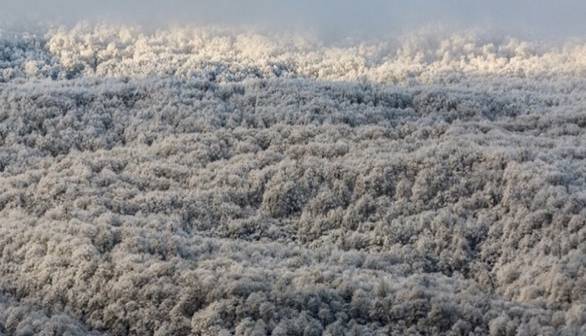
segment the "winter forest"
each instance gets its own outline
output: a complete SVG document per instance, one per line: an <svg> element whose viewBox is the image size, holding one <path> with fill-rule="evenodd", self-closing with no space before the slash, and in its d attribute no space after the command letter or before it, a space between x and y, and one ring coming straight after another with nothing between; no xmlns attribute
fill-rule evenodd
<svg viewBox="0 0 586 336"><path fill-rule="evenodd" d="M419 30L389 38L330 40L302 33L188 25L145 28L136 24L88 23L0 30L0 335L185 335L294 336L409 335L576 336L586 334L586 42L576 39L530 39L473 31Z"/></svg>

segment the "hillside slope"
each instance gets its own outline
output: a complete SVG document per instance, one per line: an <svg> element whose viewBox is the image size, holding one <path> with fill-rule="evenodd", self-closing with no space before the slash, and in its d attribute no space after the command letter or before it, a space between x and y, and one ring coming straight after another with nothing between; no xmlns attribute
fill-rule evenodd
<svg viewBox="0 0 586 336"><path fill-rule="evenodd" d="M300 36L236 32L207 28L179 28L147 32L135 27L81 25L32 34L3 32L0 48L0 334L141 335L405 335L578 335L586 333L586 157L586 43L550 44L464 34L445 36L420 34L390 41L332 44Z"/></svg>

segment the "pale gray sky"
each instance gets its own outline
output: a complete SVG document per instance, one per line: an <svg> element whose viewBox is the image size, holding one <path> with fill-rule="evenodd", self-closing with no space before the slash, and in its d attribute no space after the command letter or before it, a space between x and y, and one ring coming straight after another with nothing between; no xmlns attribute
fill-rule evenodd
<svg viewBox="0 0 586 336"><path fill-rule="evenodd" d="M285 0L278 1L262 0L125 0L0 0L0 20L11 22L20 22L28 20L71 23L83 20L109 20L147 24L186 23L255 24L280 28L296 28L301 27L339 36L346 35L384 33L399 29L406 30L436 24L458 27L487 27L513 33L533 34L539 36L581 36L586 34L586 0L494 0L490 1L456 0Z"/></svg>

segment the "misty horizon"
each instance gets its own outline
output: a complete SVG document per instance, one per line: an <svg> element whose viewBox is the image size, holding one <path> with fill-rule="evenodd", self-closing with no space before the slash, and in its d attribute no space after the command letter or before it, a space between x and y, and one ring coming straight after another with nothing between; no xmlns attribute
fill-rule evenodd
<svg viewBox="0 0 586 336"><path fill-rule="evenodd" d="M228 0L208 0L192 2L183 0L173 0L163 3L151 0L144 1L132 0L122 3L112 0L98 2L63 0L49 2L26 0L22 1L1 1L3 8L0 19L7 23L20 24L29 22L68 25L83 21L94 21L144 25L157 27L162 25L177 24L248 26L291 31L311 31L327 37L376 37L415 30L424 27L440 27L453 30L474 29L497 31L507 34L538 38L563 38L582 37L586 31L586 25L582 18L582 13L586 12L586 3L575 0L566 0L553 2L521 0L511 2L502 0L485 3L450 0L446 1L435 0L395 1L370 0L361 2L328 0L313 2L308 0L275 2L263 0L256 0L233 3Z"/></svg>

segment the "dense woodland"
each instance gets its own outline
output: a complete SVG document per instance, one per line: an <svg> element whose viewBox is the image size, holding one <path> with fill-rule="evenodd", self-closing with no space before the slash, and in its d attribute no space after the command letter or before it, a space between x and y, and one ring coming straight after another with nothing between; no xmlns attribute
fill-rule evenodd
<svg viewBox="0 0 586 336"><path fill-rule="evenodd" d="M0 335L491 335L581 335L586 333L586 43L549 43L467 34L420 33L391 40L364 43L319 41L306 36L231 31L215 28L173 28L148 32L132 26L86 25L32 32L4 31L0 32Z"/></svg>

